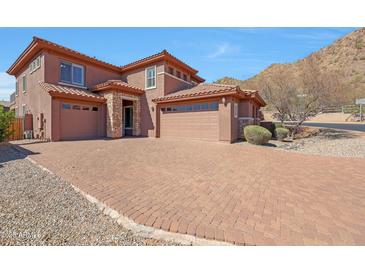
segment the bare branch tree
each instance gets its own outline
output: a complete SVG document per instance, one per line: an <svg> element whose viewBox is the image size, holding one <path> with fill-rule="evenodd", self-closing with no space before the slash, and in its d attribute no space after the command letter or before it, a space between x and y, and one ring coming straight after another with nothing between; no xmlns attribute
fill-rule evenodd
<svg viewBox="0 0 365 274"><path fill-rule="evenodd" d="M262 89L264 97L275 111L274 117L283 122L288 121L292 121L291 136L293 138L303 124L307 119L316 115L321 112L324 107L329 106L338 99L337 94L342 94L341 90L342 86L336 76L327 72L322 71L316 63L314 58L310 58L303 61L302 68L299 72L287 74L282 70L278 70L272 74L270 78L264 83Z"/></svg>

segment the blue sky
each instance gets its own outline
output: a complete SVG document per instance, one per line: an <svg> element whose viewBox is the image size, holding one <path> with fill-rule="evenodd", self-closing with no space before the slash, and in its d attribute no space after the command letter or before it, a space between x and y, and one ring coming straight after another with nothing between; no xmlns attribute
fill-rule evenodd
<svg viewBox="0 0 365 274"><path fill-rule="evenodd" d="M201 72L198 74L210 82L226 76L242 79L246 79L253 76L273 63L285 63L295 61L330 44L342 36L352 32L356 28L0 28L1 41L0 46L0 100L8 98L10 93L14 90L15 82L13 77L7 76L6 71L31 41L32 36L38 36L52 41L115 65L122 65L158 52L165 49Z"/></svg>

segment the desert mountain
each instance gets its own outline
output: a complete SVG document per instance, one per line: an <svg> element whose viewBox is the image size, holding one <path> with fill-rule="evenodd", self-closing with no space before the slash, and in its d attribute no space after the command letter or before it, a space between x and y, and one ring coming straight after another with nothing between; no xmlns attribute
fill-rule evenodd
<svg viewBox="0 0 365 274"><path fill-rule="evenodd" d="M216 83L238 85L243 88L260 90L264 81L272 76L276 71L281 70L289 72L298 72L302 70L305 60L311 57L322 70L337 74L346 89L343 89L345 101L340 103L354 103L354 98L365 98L365 28L361 28L335 41L334 43L315 52L305 58L292 63L282 64L273 64L252 78L245 80L241 80L227 77L217 80Z"/></svg>

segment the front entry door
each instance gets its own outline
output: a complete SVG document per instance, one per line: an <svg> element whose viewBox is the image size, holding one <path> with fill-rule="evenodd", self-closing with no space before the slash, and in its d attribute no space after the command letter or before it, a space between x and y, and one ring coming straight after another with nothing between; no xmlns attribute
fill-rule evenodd
<svg viewBox="0 0 365 274"><path fill-rule="evenodd" d="M132 136L133 134L133 106L125 106L124 109L124 136Z"/></svg>

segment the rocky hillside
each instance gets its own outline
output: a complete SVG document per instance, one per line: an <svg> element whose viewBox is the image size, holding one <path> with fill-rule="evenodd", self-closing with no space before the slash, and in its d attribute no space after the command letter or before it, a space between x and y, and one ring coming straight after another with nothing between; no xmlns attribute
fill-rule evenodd
<svg viewBox="0 0 365 274"><path fill-rule="evenodd" d="M225 77L216 81L217 83L238 85L247 89L256 89L260 90L263 81L279 70L295 72L300 71L303 66L304 60L310 57L312 57L322 70L336 73L341 81L346 87L344 92L345 92L346 103L354 103L354 98L365 97L365 28L361 28L343 37L327 47L323 48L307 57L294 63L282 64L273 64L255 76L246 80L242 80Z"/></svg>

